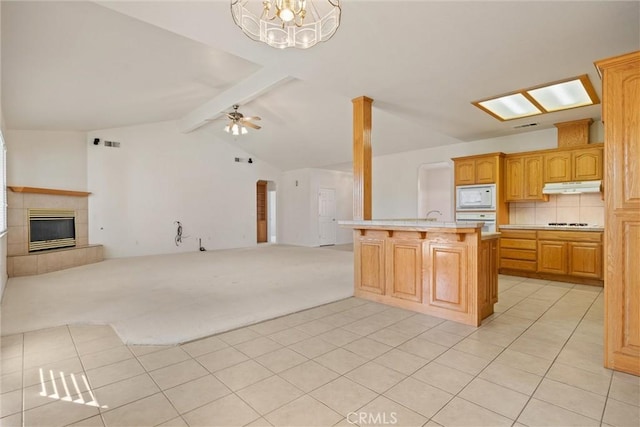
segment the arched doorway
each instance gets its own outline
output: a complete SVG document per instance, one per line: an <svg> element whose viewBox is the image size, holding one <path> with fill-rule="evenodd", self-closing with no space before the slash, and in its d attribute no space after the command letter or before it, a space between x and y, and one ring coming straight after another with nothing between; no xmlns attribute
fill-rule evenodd
<svg viewBox="0 0 640 427"><path fill-rule="evenodd" d="M274 181L258 180L256 184L256 221L257 219L256 239L257 243L276 243L276 186Z"/></svg>

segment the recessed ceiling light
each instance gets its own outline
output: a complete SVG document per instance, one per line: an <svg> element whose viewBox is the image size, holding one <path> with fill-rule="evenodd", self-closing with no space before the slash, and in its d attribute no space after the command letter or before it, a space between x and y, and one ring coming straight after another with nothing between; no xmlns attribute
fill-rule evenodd
<svg viewBox="0 0 640 427"><path fill-rule="evenodd" d="M501 120L508 120L540 114L542 112L521 93L517 93L484 101L478 102L479 106L491 114L498 117Z"/></svg>
<svg viewBox="0 0 640 427"><path fill-rule="evenodd" d="M595 104L594 101L587 91L585 85L580 78L534 89L526 91L537 102L544 107L544 109L550 112L573 108Z"/></svg>
<svg viewBox="0 0 640 427"><path fill-rule="evenodd" d="M516 91L508 94L473 102L472 104L498 119L504 121L541 114L596 104L600 102L587 74L581 76Z"/></svg>

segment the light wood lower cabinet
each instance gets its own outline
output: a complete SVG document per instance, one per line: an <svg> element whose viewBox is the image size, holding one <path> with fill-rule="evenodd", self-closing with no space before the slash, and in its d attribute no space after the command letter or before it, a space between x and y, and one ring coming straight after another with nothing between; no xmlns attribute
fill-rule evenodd
<svg viewBox="0 0 640 427"><path fill-rule="evenodd" d="M479 271L478 274L479 279L478 294L478 300L481 301L481 318L486 317L493 313L493 306L498 300L498 276L491 273L498 270L497 264L498 260L499 240L497 239L488 240L482 241L480 247L480 262L478 266Z"/></svg>
<svg viewBox="0 0 640 427"><path fill-rule="evenodd" d="M542 230L509 230L501 230L500 267L500 273L555 280L596 285L603 285L603 255L602 232Z"/></svg>
<svg viewBox="0 0 640 427"><path fill-rule="evenodd" d="M402 230L356 229L354 233L354 294L359 297L471 325L478 326L483 318L491 315L498 296L497 256L499 242L497 238L481 240L479 229L427 231Z"/></svg>
<svg viewBox="0 0 640 427"><path fill-rule="evenodd" d="M538 256L537 271L562 275L567 275L567 242L565 242L538 240Z"/></svg>
<svg viewBox="0 0 640 427"><path fill-rule="evenodd" d="M603 275L602 262L603 264L603 249L602 244L598 243L570 242L568 245L568 275L575 276L602 279Z"/></svg>
<svg viewBox="0 0 640 427"><path fill-rule="evenodd" d="M501 230L500 249L500 268L508 270L516 270L535 272L537 269L537 234L535 230Z"/></svg>
<svg viewBox="0 0 640 427"><path fill-rule="evenodd" d="M602 264L602 233L597 232L549 231L538 231L538 271L541 272L593 279L603 279Z"/></svg>
<svg viewBox="0 0 640 427"><path fill-rule="evenodd" d="M426 243L426 269L428 273L428 304L433 307L464 313L468 311L469 294L467 296L468 251L465 243L431 241Z"/></svg>
<svg viewBox="0 0 640 427"><path fill-rule="evenodd" d="M397 233L392 237L387 239L386 250L388 255L386 258L386 287L387 293L393 297L418 302L422 302L422 268L420 268L422 261L422 240L412 238L413 236L411 232L404 235Z"/></svg>
<svg viewBox="0 0 640 427"><path fill-rule="evenodd" d="M357 283L360 290L383 295L385 292L386 281L385 283L385 239L389 233L384 231L370 232L367 236L362 236L359 240L359 244L354 246L354 255L362 260L361 264L355 268L355 283Z"/></svg>

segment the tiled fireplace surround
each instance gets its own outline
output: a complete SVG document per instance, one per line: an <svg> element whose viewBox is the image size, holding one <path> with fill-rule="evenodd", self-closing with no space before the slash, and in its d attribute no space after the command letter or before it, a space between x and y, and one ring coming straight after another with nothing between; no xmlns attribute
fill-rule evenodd
<svg viewBox="0 0 640 427"><path fill-rule="evenodd" d="M103 251L101 245L88 245L88 200L87 195L65 195L22 192L18 192L8 189L7 194L8 199L7 222L8 227L7 262L7 272L9 277L32 275L50 272L101 261L103 260ZM67 209L75 211L76 247L43 251L32 253L28 252L28 217L27 212L29 208Z"/></svg>

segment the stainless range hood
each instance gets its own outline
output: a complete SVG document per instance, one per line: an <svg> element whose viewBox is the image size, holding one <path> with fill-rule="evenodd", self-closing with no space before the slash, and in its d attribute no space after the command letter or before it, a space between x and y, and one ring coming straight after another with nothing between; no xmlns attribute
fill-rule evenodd
<svg viewBox="0 0 640 427"><path fill-rule="evenodd" d="M601 192L602 181L598 180L596 181L568 182L558 183L546 183L543 188L543 194L570 194L593 193Z"/></svg>

